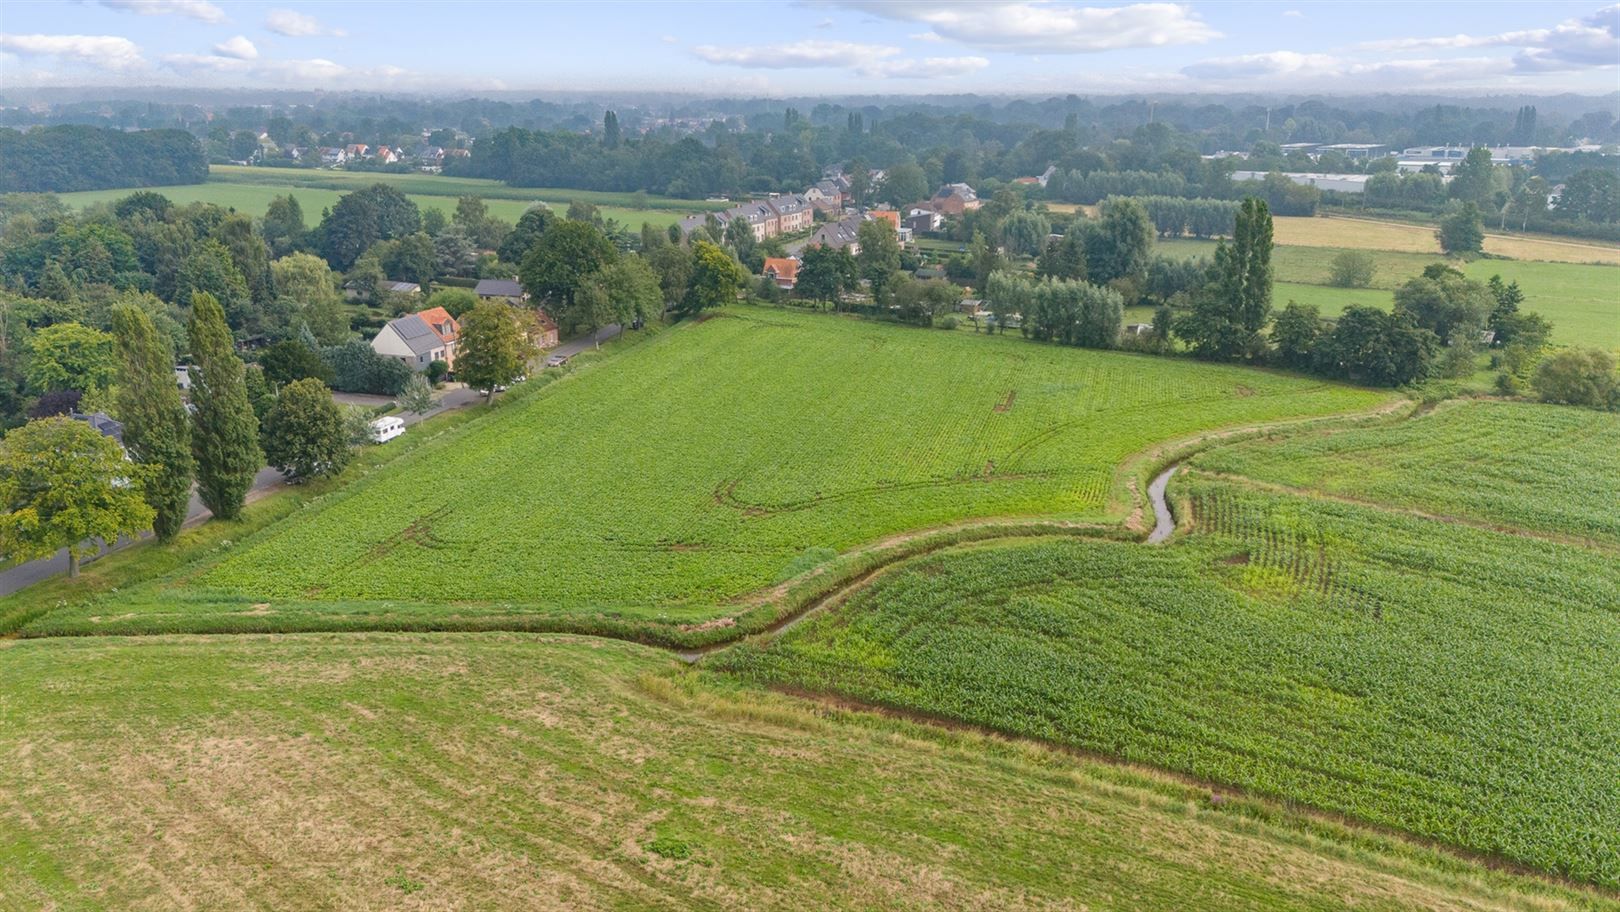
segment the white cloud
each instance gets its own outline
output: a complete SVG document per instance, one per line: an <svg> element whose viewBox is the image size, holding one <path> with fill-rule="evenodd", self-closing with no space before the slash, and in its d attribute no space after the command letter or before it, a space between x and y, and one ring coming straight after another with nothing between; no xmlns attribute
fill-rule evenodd
<svg viewBox="0 0 1620 912"><path fill-rule="evenodd" d="M1293 9L1283 11L1282 15L1287 18L1304 18L1305 14L1301 10Z"/></svg>
<svg viewBox="0 0 1620 912"><path fill-rule="evenodd" d="M913 33L907 36L912 40L923 42L931 42L935 43L945 41L938 33L930 32Z"/></svg>
<svg viewBox="0 0 1620 912"><path fill-rule="evenodd" d="M136 13L142 15L176 15L209 23L225 22L226 14L221 8L205 0L101 0L102 5L112 9Z"/></svg>
<svg viewBox="0 0 1620 912"><path fill-rule="evenodd" d="M706 45L693 48L698 57L711 63L759 69L831 68L847 69L868 78L918 78L959 76L978 71L989 65L989 60L978 56L900 59L901 49L893 46L837 41L804 40L787 44L722 47Z"/></svg>
<svg viewBox="0 0 1620 912"><path fill-rule="evenodd" d="M671 45L679 43L679 39L675 36L666 34L660 37L662 43Z"/></svg>
<svg viewBox="0 0 1620 912"><path fill-rule="evenodd" d="M694 48L694 53L706 62L753 68L778 69L813 67L857 67L870 65L882 59L900 54L900 48L840 41L802 40L788 44L723 47L704 45Z"/></svg>
<svg viewBox="0 0 1620 912"><path fill-rule="evenodd" d="M945 78L971 74L987 67L990 60L977 56L959 57L935 57L919 59L881 61L859 70L863 75L890 78Z"/></svg>
<svg viewBox="0 0 1620 912"><path fill-rule="evenodd" d="M941 38L984 49L1028 53L1087 53L1126 48L1155 47L1201 43L1221 36L1184 3L1141 3L1115 7L1085 7L1019 0L982 0L945 4L928 4L896 0L834 0L833 5L855 9L883 18L927 24Z"/></svg>
<svg viewBox="0 0 1620 912"><path fill-rule="evenodd" d="M815 25L815 28L820 29L828 29L833 28L835 24L833 19L829 18L824 18Z"/></svg>
<svg viewBox="0 0 1620 912"><path fill-rule="evenodd" d="M262 86L295 88L324 87L342 81L395 90L437 90L452 85L459 89L496 91L508 88L503 81L459 78L451 79L440 75L413 71L390 65L365 68L348 66L325 58L285 59L244 58L220 55L172 54L162 58L163 66L186 80L186 84L206 84L214 86Z"/></svg>
<svg viewBox="0 0 1620 912"><path fill-rule="evenodd" d="M1567 20L1551 28L1524 30L1484 36L1461 34L1443 37L1395 39L1364 43L1361 47L1366 50L1399 52L1408 50L1513 47L1520 50L1512 59L1515 70L1530 72L1544 72L1620 66L1620 5L1612 5L1583 18Z"/></svg>
<svg viewBox="0 0 1620 912"><path fill-rule="evenodd" d="M283 9L275 9L268 14L265 21L265 27L275 33L291 37L308 37L328 35L335 37L343 37L347 34L341 29L326 27L314 17L291 10Z"/></svg>
<svg viewBox="0 0 1620 912"><path fill-rule="evenodd" d="M136 45L127 38L115 36L61 35L18 35L0 34L0 49L22 56L48 56L88 63L100 69L122 71L139 68L145 64Z"/></svg>
<svg viewBox="0 0 1620 912"><path fill-rule="evenodd" d="M239 35L214 46L215 54L225 57L246 60L252 60L258 57L259 53L255 45L244 36Z"/></svg>
<svg viewBox="0 0 1620 912"><path fill-rule="evenodd" d="M1197 82L1197 87L1217 91L1283 83L1296 90L1342 90L1349 84L1364 90L1408 90L1419 87L1429 89L1452 86L1501 86L1510 64L1506 59L1491 57L1362 61L1326 54L1303 54L1289 50L1205 60L1182 68L1181 73Z"/></svg>

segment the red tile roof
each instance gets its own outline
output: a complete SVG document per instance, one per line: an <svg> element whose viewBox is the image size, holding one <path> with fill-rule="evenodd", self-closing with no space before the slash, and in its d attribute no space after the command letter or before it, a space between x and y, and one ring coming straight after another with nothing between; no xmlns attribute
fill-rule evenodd
<svg viewBox="0 0 1620 912"><path fill-rule="evenodd" d="M428 325L441 340L448 343L455 341L459 335L459 323L442 307L434 307L415 314Z"/></svg>
<svg viewBox="0 0 1620 912"><path fill-rule="evenodd" d="M799 262L791 258L780 258L766 257L762 270L762 274L774 274L777 279L795 280Z"/></svg>

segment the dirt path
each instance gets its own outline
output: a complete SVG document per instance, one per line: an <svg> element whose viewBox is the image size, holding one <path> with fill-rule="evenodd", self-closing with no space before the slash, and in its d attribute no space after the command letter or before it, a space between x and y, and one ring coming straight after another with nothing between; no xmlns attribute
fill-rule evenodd
<svg viewBox="0 0 1620 912"><path fill-rule="evenodd" d="M1168 539L1175 529L1176 523L1165 497L1166 489L1170 479L1180 467L1180 462L1167 468L1156 477L1149 487L1148 495L1155 517L1155 526L1146 540L1146 544L1159 544Z"/></svg>

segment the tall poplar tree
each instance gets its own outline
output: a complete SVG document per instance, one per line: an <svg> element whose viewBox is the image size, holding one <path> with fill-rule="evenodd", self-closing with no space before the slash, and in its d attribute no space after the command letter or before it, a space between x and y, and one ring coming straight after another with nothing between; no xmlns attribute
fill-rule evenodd
<svg viewBox="0 0 1620 912"><path fill-rule="evenodd" d="M193 295L189 336L195 369L192 373L192 396L195 409L192 440L200 498L217 519L238 518L253 479L265 462L258 440L258 421L252 409L245 386L244 366L233 350L232 340L221 305L212 295L201 293Z"/></svg>
<svg viewBox="0 0 1620 912"><path fill-rule="evenodd" d="M157 331L149 316L134 304L124 303L113 309L113 322L120 363L117 400L120 418L124 424L123 445L133 461L148 468L143 490L146 502L155 512L153 530L160 541L167 541L179 532L187 516L194 466L187 413L180 397L173 370L174 356L168 339Z"/></svg>
<svg viewBox="0 0 1620 912"><path fill-rule="evenodd" d="M1237 214L1232 244L1222 242L1216 252L1210 283L1196 295L1191 313L1176 323L1176 334L1186 340L1200 357L1228 360L1261 357L1267 351L1263 333L1271 312L1273 277L1271 262L1273 226L1267 203L1252 196L1244 201Z"/></svg>

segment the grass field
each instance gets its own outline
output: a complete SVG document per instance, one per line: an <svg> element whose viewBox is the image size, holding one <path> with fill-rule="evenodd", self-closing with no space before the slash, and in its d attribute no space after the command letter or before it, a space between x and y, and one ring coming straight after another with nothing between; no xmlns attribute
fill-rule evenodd
<svg viewBox="0 0 1620 912"><path fill-rule="evenodd" d="M1212 803L1207 789L1034 746L826 708L679 669L669 656L626 643L504 634L419 636L371 634L0 642L8 683L0 698L0 761L9 773L0 808L0 909L644 909L804 909L896 909L963 908L1025 909L1374 910L1599 909L1602 899L1251 800Z"/></svg>
<svg viewBox="0 0 1620 912"><path fill-rule="evenodd" d="M1366 409L1390 400L1387 394L1244 369L1037 345L1019 339L924 330L747 306L676 328L528 399L407 455L276 525L152 584L54 612L25 629L33 633L488 624L503 618L538 618L574 629L643 621L668 630L740 611L735 599L824 563L835 554L899 533L975 519L1115 520L1129 511L1121 463L1156 442L1216 427Z"/></svg>
<svg viewBox="0 0 1620 912"><path fill-rule="evenodd" d="M1192 465L1210 471L1238 475L1314 493L1393 504L1437 514L1538 531L1564 534L1620 544L1620 415L1522 402L1446 402L1429 415L1390 426L1271 436L1209 450L1193 458Z"/></svg>
<svg viewBox="0 0 1620 912"><path fill-rule="evenodd" d="M1337 217L1295 217L1279 216L1274 218L1274 238L1277 245L1363 249L1438 255L1441 251L1433 227L1386 220ZM1494 234L1487 228L1484 249L1486 253L1515 259L1557 262L1620 264L1620 245L1581 239L1562 239Z"/></svg>
<svg viewBox="0 0 1620 912"><path fill-rule="evenodd" d="M664 228L694 212L715 209L719 204L644 196L636 194L544 188L512 188L496 181L422 174L401 174L211 166L209 183L151 188L179 204L205 201L261 218L274 196L292 194L300 203L310 224L317 222L322 210L335 204L342 194L377 183L389 184L406 193L419 207L453 214L458 196L475 195L483 197L491 215L513 224L523 212L540 201L564 211L571 200L597 203L600 214L637 229L644 221ZM120 199L135 191L126 189L58 194L68 206L80 207Z"/></svg>
<svg viewBox="0 0 1620 912"><path fill-rule="evenodd" d="M1554 323L1554 342L1620 349L1620 267L1534 261L1489 259L1454 264L1470 277L1482 282L1497 274L1507 281L1518 281L1527 298L1523 308L1541 313ZM1441 256L1374 250L1375 270L1372 285L1366 289L1337 288L1327 284L1332 259L1341 249L1281 245L1280 240L1272 255L1277 282L1273 298L1278 307L1290 300L1317 305L1325 316L1335 316L1352 303L1389 308L1394 303L1390 292L1432 263L1444 261ZM1216 244L1212 241L1179 239L1158 241L1158 250L1167 256L1212 257Z"/></svg>
<svg viewBox="0 0 1620 912"><path fill-rule="evenodd" d="M177 204L197 202L210 203L261 218L274 197L291 194L298 200L305 213L306 223L313 225L319 221L322 211L333 206L345 191L274 184L252 184L228 182L211 182L202 184L146 188L164 194ZM598 209L603 218L614 218L634 228L646 221L662 228L679 221L686 214L675 210L634 210L603 206ZM78 208L99 203L117 201L134 190L103 190L59 194L66 205ZM486 205L491 216L513 224L536 201L485 198ZM457 197L419 194L407 194L422 210L437 209L448 215L454 214ZM552 201L548 204L565 211L568 202L564 199Z"/></svg>
<svg viewBox="0 0 1620 912"><path fill-rule="evenodd" d="M458 196L474 195L489 199L558 202L565 203L575 200L618 209L678 211L684 214L725 208L725 203L680 199L641 193L552 188L515 187L493 180L418 173L407 174L329 170L283 169L223 165L210 166L209 181L296 187L311 187L349 191L382 182L411 195Z"/></svg>
<svg viewBox="0 0 1620 912"><path fill-rule="evenodd" d="M747 645L717 657L723 666L763 684L822 692L1055 741L1287 798L1613 887L1620 884L1620 711L1620 668L1606 658L1620 650L1620 566L1614 555L1362 507L1266 493L1196 476L1173 487L1192 501L1196 534L1165 547L1073 540L942 552L898 567L839 607L796 626L769 645Z"/></svg>

